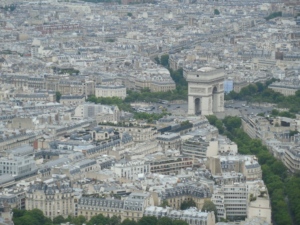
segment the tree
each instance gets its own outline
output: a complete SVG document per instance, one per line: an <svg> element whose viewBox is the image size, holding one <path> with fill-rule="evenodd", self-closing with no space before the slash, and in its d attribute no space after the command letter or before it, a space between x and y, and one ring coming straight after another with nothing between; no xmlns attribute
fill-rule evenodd
<svg viewBox="0 0 300 225"><path fill-rule="evenodd" d="M130 13L127 13L127 16L132 17L132 13L128 12Z"/></svg>
<svg viewBox="0 0 300 225"><path fill-rule="evenodd" d="M185 210L192 207L196 207L196 204L194 200L190 199L191 200L186 200L182 202L180 208L181 210Z"/></svg>
<svg viewBox="0 0 300 225"><path fill-rule="evenodd" d="M85 223L86 223L86 218L84 216L80 215L81 216L75 217L73 218L71 222L72 223L75 225L81 225ZM94 224L99 225L101 224L94 223Z"/></svg>
<svg viewBox="0 0 300 225"><path fill-rule="evenodd" d="M154 59L157 64L160 64L160 60L158 56L157 55Z"/></svg>
<svg viewBox="0 0 300 225"><path fill-rule="evenodd" d="M278 12L274 12L269 15L270 16L265 17L265 18L267 21L274 18L279 17L283 16L282 15L282 12L280 11Z"/></svg>
<svg viewBox="0 0 300 225"><path fill-rule="evenodd" d="M166 200L164 200L161 204L160 206L166 208L166 207L170 207L168 201Z"/></svg>
<svg viewBox="0 0 300 225"><path fill-rule="evenodd" d="M60 224L65 222L66 221L63 216L60 215L56 217L53 219L53 224L57 224L60 225Z"/></svg>
<svg viewBox="0 0 300 225"><path fill-rule="evenodd" d="M136 221L128 219L126 219L120 224L123 225L138 225L138 223Z"/></svg>
<svg viewBox="0 0 300 225"><path fill-rule="evenodd" d="M109 223L109 225L119 225L121 221L121 218L115 215L114 215L110 218Z"/></svg>
<svg viewBox="0 0 300 225"><path fill-rule="evenodd" d="M188 223L182 220L173 220L173 225L190 225Z"/></svg>
<svg viewBox="0 0 300 225"><path fill-rule="evenodd" d="M219 15L220 13L218 9L214 9L214 15Z"/></svg>
<svg viewBox="0 0 300 225"><path fill-rule="evenodd" d="M11 211L13 211L13 217L16 218L24 216L24 215L26 211L24 210L22 210L15 208Z"/></svg>
<svg viewBox="0 0 300 225"><path fill-rule="evenodd" d="M168 67L169 65L169 55L167 54L163 55L162 54L160 61L162 66L163 65L164 67Z"/></svg>
<svg viewBox="0 0 300 225"><path fill-rule="evenodd" d="M295 130L290 130L289 134L290 136L291 137L299 133L299 131Z"/></svg>
<svg viewBox="0 0 300 225"><path fill-rule="evenodd" d="M48 218L46 218L41 210L36 208L37 209L30 210L25 212L25 216L27 215L31 217L36 219L39 222L37 223L44 224Z"/></svg>
<svg viewBox="0 0 300 225"><path fill-rule="evenodd" d="M217 209L215 205L212 201L208 200L206 200L203 205L202 210L202 211L206 211L211 212L213 211L215 216L215 220L216 222L218 221L217 216Z"/></svg>
<svg viewBox="0 0 300 225"><path fill-rule="evenodd" d="M241 126L241 119L239 117L233 116L226 116L223 121L223 122L225 126L228 131L232 131L233 129L240 128Z"/></svg>
<svg viewBox="0 0 300 225"><path fill-rule="evenodd" d="M173 225L172 219L171 219L167 217L163 217L159 219L158 220L157 225Z"/></svg>
<svg viewBox="0 0 300 225"><path fill-rule="evenodd" d="M105 215L99 214L97 215L92 217L88 223L86 224L89 225L104 225L109 224L109 218L104 216Z"/></svg>
<svg viewBox="0 0 300 225"><path fill-rule="evenodd" d="M60 102L61 97L61 93L57 91L55 95L56 97L56 102Z"/></svg>
<svg viewBox="0 0 300 225"><path fill-rule="evenodd" d="M138 221L138 225L157 225L158 220L157 219L155 216L144 216Z"/></svg>

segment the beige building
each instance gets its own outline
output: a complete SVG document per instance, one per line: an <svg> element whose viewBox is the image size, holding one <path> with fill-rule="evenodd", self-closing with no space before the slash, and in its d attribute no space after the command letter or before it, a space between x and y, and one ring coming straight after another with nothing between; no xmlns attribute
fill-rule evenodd
<svg viewBox="0 0 300 225"><path fill-rule="evenodd" d="M155 139L157 139L160 146L162 147L163 151L170 149L180 150L181 148L181 140L180 135L179 135L176 133L167 133L160 135Z"/></svg>
<svg viewBox="0 0 300 225"><path fill-rule="evenodd" d="M126 95L126 87L122 85L99 85L95 87L95 96L98 97L117 97L123 99L125 99Z"/></svg>
<svg viewBox="0 0 300 225"><path fill-rule="evenodd" d="M32 118L27 118L15 117L17 118L13 118L11 122L11 129L26 129L33 130L35 129L35 125Z"/></svg>
<svg viewBox="0 0 300 225"><path fill-rule="evenodd" d="M60 215L66 218L66 217L70 215L74 215L74 193L72 187L70 187L68 183L64 183L60 183L48 184L42 183L34 184L30 186L26 194L26 210L31 210L37 208L41 210L44 214L46 216L52 219Z"/></svg>
<svg viewBox="0 0 300 225"><path fill-rule="evenodd" d="M232 172L241 173L245 176L247 180L251 180L262 179L262 172L261 167L254 156L241 155L231 156L223 156L217 155L219 156L209 157L208 160L208 167L213 175L221 175L225 173Z"/></svg>
<svg viewBox="0 0 300 225"><path fill-rule="evenodd" d="M134 126L136 127L128 126L114 126L108 125L102 124L104 125L100 125L105 129L109 129L112 128L119 132L120 134L124 133L128 133L132 137L134 142L143 142L155 139L158 133L157 134L157 130L152 127L146 126Z"/></svg>
<svg viewBox="0 0 300 225"><path fill-rule="evenodd" d="M169 206L176 209L180 209L181 204L185 201L192 200L196 203L196 207L201 210L205 201L206 200L210 200L211 196L210 188L204 185L200 185L193 183L186 183L183 185L177 186L170 188L165 189L159 196L160 202L167 201Z"/></svg>
<svg viewBox="0 0 300 225"><path fill-rule="evenodd" d="M175 157L177 156L171 157L161 156L163 157L158 157L151 161L150 164L150 172L153 173L161 174L170 175L178 174L180 170L188 168L192 168L194 164L194 159L190 157L181 156Z"/></svg>
<svg viewBox="0 0 300 225"><path fill-rule="evenodd" d="M62 95L60 99L60 103L67 106L72 106L72 105L74 106L82 104L85 102L85 96L81 95Z"/></svg>
<svg viewBox="0 0 300 225"><path fill-rule="evenodd" d="M233 84L233 91L236 91L234 92L239 93L243 87L249 86L248 85L248 84L246 80L235 80Z"/></svg>
<svg viewBox="0 0 300 225"><path fill-rule="evenodd" d="M150 91L153 92L164 92L171 91L176 89L176 85L174 81L172 80L168 80L170 81L156 81L158 82L153 81L150 86Z"/></svg>
<svg viewBox="0 0 300 225"><path fill-rule="evenodd" d="M300 86L299 81L278 81L280 82L275 82L270 85L269 88L286 96L295 95L295 94L299 89L300 91Z"/></svg>
<svg viewBox="0 0 300 225"><path fill-rule="evenodd" d="M109 199L91 198L83 197L78 200L77 205L77 212L76 210L77 216L83 215L88 221L92 217L99 214L106 216L112 217L114 215L121 217L121 221L128 219L137 221L144 216L143 215L145 208L154 204L152 196L148 193L131 193L129 196L122 200L116 199Z"/></svg>
<svg viewBox="0 0 300 225"><path fill-rule="evenodd" d="M74 114L73 119L96 119L97 123L104 122L119 122L120 118L120 112L117 106L111 106L98 104L90 103L86 103L77 106Z"/></svg>
<svg viewBox="0 0 300 225"><path fill-rule="evenodd" d="M270 199L268 193L268 191L262 180L256 180L258 181L251 182L247 182L248 190L249 188L249 193L250 197L249 198L249 202L247 212L247 218L250 219L256 217L258 217L267 222L270 224L272 223L271 216L271 208Z"/></svg>
<svg viewBox="0 0 300 225"><path fill-rule="evenodd" d="M136 79L135 82L135 86L137 90L146 89L144 88L149 88L151 92L163 92L170 91L176 89L176 85L174 81L170 80L164 80L158 81L146 80Z"/></svg>
<svg viewBox="0 0 300 225"><path fill-rule="evenodd" d="M285 152L283 161L285 165L286 165L289 170L295 173L300 171L300 146L293 146L295 147L290 146L289 147L285 149Z"/></svg>

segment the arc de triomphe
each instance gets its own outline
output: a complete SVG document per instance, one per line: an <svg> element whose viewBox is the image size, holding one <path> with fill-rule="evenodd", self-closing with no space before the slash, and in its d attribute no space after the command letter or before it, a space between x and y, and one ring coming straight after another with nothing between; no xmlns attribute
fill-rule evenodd
<svg viewBox="0 0 300 225"><path fill-rule="evenodd" d="M210 67L203 67L195 71L187 71L186 75L186 79L188 83L188 115L210 115L217 112L224 112L224 69L218 69Z"/></svg>

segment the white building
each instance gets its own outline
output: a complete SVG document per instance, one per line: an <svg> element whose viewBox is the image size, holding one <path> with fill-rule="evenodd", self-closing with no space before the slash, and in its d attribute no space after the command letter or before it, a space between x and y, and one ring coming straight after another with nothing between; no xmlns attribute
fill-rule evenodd
<svg viewBox="0 0 300 225"><path fill-rule="evenodd" d="M8 156L0 158L0 176L5 174L9 174L13 176L25 176L33 173L38 170L37 169L33 153L33 148L29 146L24 146L13 150L8 153Z"/></svg>
<svg viewBox="0 0 300 225"><path fill-rule="evenodd" d="M158 218L164 217L168 217L175 220L182 220L186 222L191 225L214 225L215 223L215 216L213 211L211 212L202 212L201 210L197 210L197 208L192 208L185 210L175 210L171 208L167 207L167 208L151 206L145 209L144 215L147 216L154 216Z"/></svg>
<svg viewBox="0 0 300 225"><path fill-rule="evenodd" d="M113 106L103 105L91 103L86 103L77 106L73 117L75 119L97 119L97 122L118 122L120 118L120 112L117 106Z"/></svg>
<svg viewBox="0 0 300 225"><path fill-rule="evenodd" d="M220 188L217 188L212 196L212 202L216 205L218 212L218 217L225 218L222 216L227 216L225 217L234 220L242 220L246 218L247 216L248 194L248 189L246 183L236 183L229 185L225 185Z"/></svg>
<svg viewBox="0 0 300 225"><path fill-rule="evenodd" d="M131 179L135 179L138 178L138 175L141 174L149 173L150 171L150 164L145 162L146 161L128 161L130 162L123 161L125 162L120 162L116 163L112 169L117 176L121 178Z"/></svg>
<svg viewBox="0 0 300 225"><path fill-rule="evenodd" d="M98 97L117 97L123 99L126 97L126 87L122 85L99 85L95 87L95 96Z"/></svg>

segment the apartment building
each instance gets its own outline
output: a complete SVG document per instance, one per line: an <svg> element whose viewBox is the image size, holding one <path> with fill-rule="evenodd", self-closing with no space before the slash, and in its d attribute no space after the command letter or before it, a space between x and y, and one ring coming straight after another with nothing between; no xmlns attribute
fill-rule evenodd
<svg viewBox="0 0 300 225"><path fill-rule="evenodd" d="M226 215L226 218L234 220L243 220L247 217L248 195L248 188L246 184L247 183L233 183L235 184L230 184L224 185L220 188L216 188L212 196L212 200L216 206L217 207L218 215L219 217L224 218Z"/></svg>
<svg viewBox="0 0 300 225"><path fill-rule="evenodd" d="M76 215L78 216L83 215L88 221L92 217L96 215L101 214L111 217L115 215L116 216L120 217L122 221L128 219L137 221L144 216L144 210L148 207L154 204L152 196L148 193L132 193L124 199L107 199L109 198L103 199L98 198L82 197L77 201Z"/></svg>
<svg viewBox="0 0 300 225"><path fill-rule="evenodd" d="M295 173L300 171L300 146L288 146L285 150L285 152L283 160L284 163L290 171Z"/></svg>
<svg viewBox="0 0 300 225"><path fill-rule="evenodd" d="M219 156L209 157L208 160L208 167L211 171L213 175L220 175L226 173L232 172L241 173L246 177L246 180L252 180L261 179L262 177L262 172L261 167L258 162L255 156L244 155L228 156L223 156L217 155Z"/></svg>
<svg viewBox="0 0 300 225"><path fill-rule="evenodd" d="M143 160L137 161L139 160L133 161L129 161L121 160L121 161L116 163L112 169L117 176L121 178L125 178L130 180L138 178L139 173L140 174L149 173L150 171L150 166L149 162L141 161Z"/></svg>
<svg viewBox="0 0 300 225"><path fill-rule="evenodd" d="M88 220L89 220L94 216L100 214L111 217L115 215L116 216L121 217L123 213L124 204L124 200L114 199L105 199L97 198L85 197L81 197L77 202L77 206L75 215L78 216L83 216Z"/></svg>
<svg viewBox="0 0 300 225"><path fill-rule="evenodd" d="M24 147L17 148L7 152L7 156L1 157L0 158L0 175L9 174L14 177L21 177L33 174L37 172L37 169L36 164L34 158L33 148L29 146L22 146Z"/></svg>
<svg viewBox="0 0 300 225"><path fill-rule="evenodd" d="M211 192L209 188L205 185L197 183L183 183L175 186L171 188L166 188L159 196L160 198L160 202L167 201L169 206L175 209L180 209L181 204L185 201L191 200L195 201L197 209L202 209L205 200L210 200L211 196Z"/></svg>
<svg viewBox="0 0 300 225"><path fill-rule="evenodd" d="M36 184L30 185L30 186L26 194L26 210L31 210L37 208L41 210L44 214L46 216L52 219L60 215L66 218L68 215L73 215L75 211L74 208L74 192L72 188L69 183L64 182L60 182L49 184L43 183L41 182Z"/></svg>
<svg viewBox="0 0 300 225"><path fill-rule="evenodd" d="M272 223L271 216L271 204L270 199L267 188L262 180L257 180L255 181L247 182L248 190L250 197L247 210L247 218L249 219L253 218L258 217L267 222L270 224Z"/></svg>
<svg viewBox="0 0 300 225"><path fill-rule="evenodd" d="M155 139L158 133L157 130L152 127L148 126L114 126L108 125L102 124L104 125L100 125L105 129L112 129L110 128L117 130L121 135L125 133L127 133L132 137L133 141L139 143Z"/></svg>
<svg viewBox="0 0 300 225"><path fill-rule="evenodd" d="M77 106L73 117L75 119L90 119L92 118L97 120L97 122L102 122L106 117L106 121L113 122L118 122L120 118L120 114L119 110L117 106L112 106L102 105L91 103L86 103Z"/></svg>
<svg viewBox="0 0 300 225"><path fill-rule="evenodd" d="M62 95L60 99L60 103L66 106L76 106L84 103L85 101L85 96L81 95Z"/></svg>
<svg viewBox="0 0 300 225"><path fill-rule="evenodd" d="M164 133L164 134L157 136L156 139L157 139L160 146L162 147L163 151L164 151L168 149L181 149L181 140L180 135L179 135L176 133Z"/></svg>
<svg viewBox="0 0 300 225"><path fill-rule="evenodd" d="M198 208L192 208L185 210L175 210L171 208L167 207L167 208L152 206L145 208L144 216L154 216L158 218L165 217L172 218L170 219L177 220L182 220L186 222L190 225L214 225L215 223L215 217L214 212L201 212L203 211L196 209Z"/></svg>
<svg viewBox="0 0 300 225"><path fill-rule="evenodd" d="M272 83L269 87L271 89L284 95L285 96L295 95L295 94L299 89L300 91L300 85L299 81L295 79L296 80L292 80L288 81L288 80L276 82Z"/></svg>
<svg viewBox="0 0 300 225"><path fill-rule="evenodd" d="M97 85L95 88L95 96L98 97L117 97L123 99L125 99L126 95L126 87L122 85Z"/></svg>
<svg viewBox="0 0 300 225"><path fill-rule="evenodd" d="M209 146L209 142L206 141L201 138L195 137L193 137L183 142L182 147L182 154L186 156L198 158L206 158L207 156L207 151Z"/></svg>
<svg viewBox="0 0 300 225"><path fill-rule="evenodd" d="M155 159L150 162L150 172L153 173L157 173L161 174L170 175L178 174L181 169L184 169L193 167L194 163L194 159L190 157L182 156L178 156L180 157L164 157Z"/></svg>

